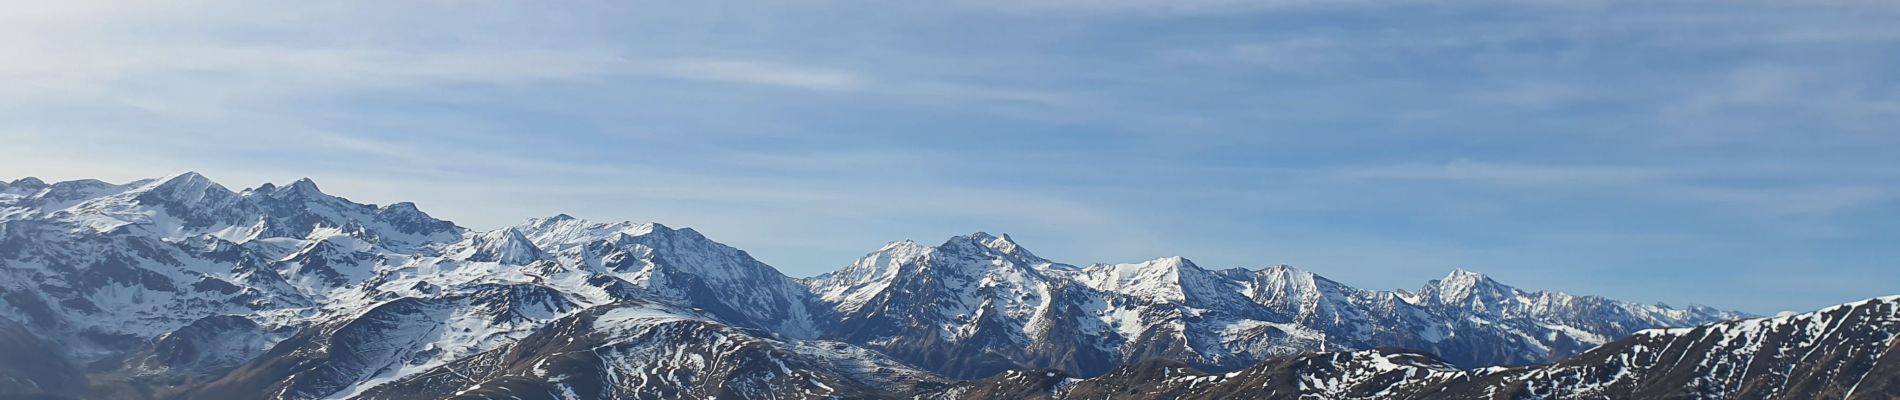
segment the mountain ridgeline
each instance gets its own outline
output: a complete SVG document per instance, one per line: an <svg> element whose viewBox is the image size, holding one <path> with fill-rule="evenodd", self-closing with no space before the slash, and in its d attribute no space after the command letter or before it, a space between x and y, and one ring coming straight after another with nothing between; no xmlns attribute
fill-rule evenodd
<svg viewBox="0 0 1900 400"><path fill-rule="evenodd" d="M1128 264L1070 265L1038 257L1006 235L970 234L935 244L895 241L832 273L796 279L692 229L640 223L599 223L560 214L490 231L473 231L425 214L413 204L365 205L324 193L310 180L233 191L193 172L121 184L89 180L48 183L30 178L0 182L0 395L111 399L702 398L1295 398L1883 398L1897 394L1899 360L1883 361L1896 333L1895 299L1876 299L1807 314L1764 319L1698 306L1680 308L1515 288L1462 269L1413 291L1363 291L1293 267L1209 269L1178 256Z"/></svg>

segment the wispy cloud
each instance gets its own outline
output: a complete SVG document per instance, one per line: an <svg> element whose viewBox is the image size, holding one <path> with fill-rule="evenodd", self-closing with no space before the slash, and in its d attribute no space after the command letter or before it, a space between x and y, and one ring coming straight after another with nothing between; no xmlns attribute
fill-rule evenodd
<svg viewBox="0 0 1900 400"><path fill-rule="evenodd" d="M1350 168L1339 172L1346 178L1382 180L1448 181L1500 185L1563 185L1567 186L1586 185L1625 184L1656 181L1670 177L1669 170L1642 167L1573 165L1526 165L1489 163L1466 160L1457 160L1438 164L1413 164Z"/></svg>
<svg viewBox="0 0 1900 400"><path fill-rule="evenodd" d="M873 96L930 99L945 99L978 102L998 102L1022 104L1061 105L1071 104L1075 100L1073 96L1063 94L921 78L877 77L866 73L837 69L737 60L688 59L662 63L657 68L661 76L678 79L771 86L834 93L852 93Z"/></svg>
<svg viewBox="0 0 1900 400"><path fill-rule="evenodd" d="M1334 7L1361 3L1355 0L1335 1L1300 0L1192 0L1170 1L1144 0L1043 0L1009 1L978 0L949 2L954 6L982 10L1015 14L1044 14L1051 13L1124 15L1146 17L1206 15L1210 14L1251 12L1308 7Z"/></svg>
<svg viewBox="0 0 1900 400"><path fill-rule="evenodd" d="M1561 196L1588 193L1594 198L1628 204L1652 203L1693 207L1705 210L1717 210L1774 224L1815 223L1815 218L1825 218L1867 207L1893 203L1900 198L1900 190L1890 189L1899 181L1890 176L1864 176L1846 180L1819 179L1808 174L1826 174L1818 170L1762 169L1730 164L1683 164L1641 167L1629 166L1551 165L1504 164L1457 160L1440 164L1404 164L1339 169L1335 172L1343 178L1376 182L1414 182L1519 191L1525 193ZM1809 228L1810 231L1840 231L1836 229Z"/></svg>
<svg viewBox="0 0 1900 400"><path fill-rule="evenodd" d="M1658 191L1659 198L1672 201L1681 201L1701 205L1712 205L1732 208L1752 213L1763 213L1778 217L1796 217L1829 216L1859 208L1900 201L1900 189L1893 189L1889 186L1882 187L1862 186L1827 186L1806 185L1797 187L1749 188L1723 187L1684 187Z"/></svg>
<svg viewBox="0 0 1900 400"><path fill-rule="evenodd" d="M842 71L753 62L724 60L689 60L668 63L661 68L669 76L684 79L742 83L824 90L856 89L865 83L857 74Z"/></svg>

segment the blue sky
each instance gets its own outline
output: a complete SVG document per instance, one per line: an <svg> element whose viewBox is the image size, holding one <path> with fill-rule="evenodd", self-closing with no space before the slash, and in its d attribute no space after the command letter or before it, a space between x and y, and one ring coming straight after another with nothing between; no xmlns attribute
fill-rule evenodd
<svg viewBox="0 0 1900 400"><path fill-rule="evenodd" d="M1394 2L1066 0L902 2L816 0L772 2L370 2L126 4L41 1L0 10L0 130L0 178L128 180L193 169L235 187L313 177L328 191L365 202L415 201L437 216L484 230L562 211L588 219L652 221L694 227L799 277L832 270L892 239L936 240L973 231L1007 232L1046 257L1077 264L1184 255L1210 268L1291 264L1366 289L1413 288L1458 266L1483 272L1509 284L1645 301L1706 304L1761 313L1806 309L1900 291L1900 72L1900 7L1891 2L1654 1Z"/></svg>

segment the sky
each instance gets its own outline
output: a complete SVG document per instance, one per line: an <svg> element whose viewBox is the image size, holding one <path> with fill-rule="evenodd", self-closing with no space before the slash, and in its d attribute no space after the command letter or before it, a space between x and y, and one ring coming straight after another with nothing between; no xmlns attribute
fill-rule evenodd
<svg viewBox="0 0 1900 400"><path fill-rule="evenodd" d="M1181 255L1212 269L1290 264L1363 289L1413 289L1460 266L1523 288L1774 313L1900 293L1900 4L1889 1L1530 1L1078 0L554 2L423 1L185 2L16 2L0 12L0 177L122 181L196 170L235 189L311 176L329 193L368 203L415 201L427 212L472 228L492 229L559 212L599 221L653 221L696 229L797 277L826 273L895 239L935 242L976 231L1006 233L1047 259L1081 265Z"/></svg>

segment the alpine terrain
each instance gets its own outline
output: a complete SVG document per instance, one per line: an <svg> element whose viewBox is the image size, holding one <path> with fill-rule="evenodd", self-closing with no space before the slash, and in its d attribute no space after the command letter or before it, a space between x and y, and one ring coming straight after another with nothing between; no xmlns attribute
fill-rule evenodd
<svg viewBox="0 0 1900 400"><path fill-rule="evenodd" d="M1810 313L1764 318L1699 306L1679 307L1516 288L1460 269L1413 290L1360 290L1293 267L1208 269L1180 256L1123 264L1068 264L1039 257L1008 236L974 233L936 243L895 241L827 275L797 279L694 230L651 223L595 222L560 214L483 232L432 217L410 202L370 206L325 193L311 180L233 190L193 172L119 184L90 180L49 183L31 178L0 182L0 397L115 399L349 399L480 398L562 399L945 398L1450 398L1457 399L1626 398L1888 398L1900 395L1900 360L1886 360L1900 330L1900 298L1871 299Z"/></svg>

